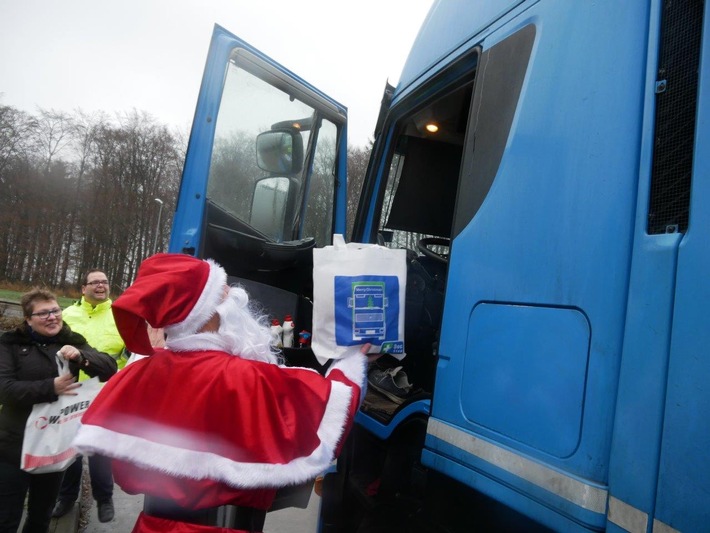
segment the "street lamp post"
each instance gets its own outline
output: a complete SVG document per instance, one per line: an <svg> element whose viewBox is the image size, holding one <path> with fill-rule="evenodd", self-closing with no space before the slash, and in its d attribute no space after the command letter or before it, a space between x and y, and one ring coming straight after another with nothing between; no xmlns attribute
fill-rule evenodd
<svg viewBox="0 0 710 533"><path fill-rule="evenodd" d="M159 204L159 208L157 220L156 229L153 246L154 253L157 253L157 245L158 237L160 230L160 225L162 210L164 203L160 198L155 198L154 201Z"/></svg>

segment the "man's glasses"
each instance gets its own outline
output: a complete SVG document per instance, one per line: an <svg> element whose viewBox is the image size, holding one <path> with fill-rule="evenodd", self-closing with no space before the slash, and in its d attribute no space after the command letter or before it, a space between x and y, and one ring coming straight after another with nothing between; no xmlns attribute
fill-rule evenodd
<svg viewBox="0 0 710 533"><path fill-rule="evenodd" d="M59 308L55 308L53 309L47 310L31 314L30 316L34 317L38 317L41 319L45 320L49 319L50 315L53 315L58 317L62 315L62 310Z"/></svg>
<svg viewBox="0 0 710 533"><path fill-rule="evenodd" d="M107 280L97 280L89 282L85 284L94 287L102 285L107 286L109 286L109 281Z"/></svg>

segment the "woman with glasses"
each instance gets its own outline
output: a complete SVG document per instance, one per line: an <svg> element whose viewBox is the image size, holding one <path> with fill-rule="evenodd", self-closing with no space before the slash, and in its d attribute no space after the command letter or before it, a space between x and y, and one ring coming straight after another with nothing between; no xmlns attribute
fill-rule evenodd
<svg viewBox="0 0 710 533"><path fill-rule="evenodd" d="M104 382L116 372L116 361L109 356L90 347L82 336L72 331L62 320L62 311L55 296L51 292L40 289L33 289L21 297L24 322L19 327L0 336L0 532L16 532L20 524L25 498L29 493L24 533L45 533L49 525L52 511L59 489L63 473L30 474L20 469L21 452L25 426L34 404L56 401L60 395L75 395L74 390L81 385L75 381L80 369ZM69 362L70 375L59 377L56 355Z"/></svg>
<svg viewBox="0 0 710 533"><path fill-rule="evenodd" d="M82 335L91 346L115 359L119 370L123 368L127 362L124 342L118 332L112 311L112 301L110 297L110 285L106 273L98 269L91 269L83 277L81 288L82 296L80 300L64 309L63 314L64 322L74 331ZM90 475L92 496L96 502L97 513L100 522L110 522L114 517L113 494L114 484L110 459L99 455L90 455L88 459L88 470ZM57 501L52 513L52 517L61 517L73 509L80 494L83 462L80 455L66 470ZM84 372L80 372L79 381L89 378Z"/></svg>

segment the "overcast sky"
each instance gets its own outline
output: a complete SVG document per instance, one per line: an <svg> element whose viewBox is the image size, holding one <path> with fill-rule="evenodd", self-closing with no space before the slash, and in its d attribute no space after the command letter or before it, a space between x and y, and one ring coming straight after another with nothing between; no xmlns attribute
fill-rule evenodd
<svg viewBox="0 0 710 533"><path fill-rule="evenodd" d="M350 144L364 146L372 135L385 83L397 81L410 47L433 0L126 0L0 0L0 105L9 105L33 113L39 108L70 112L79 108L87 112L104 111L113 114L135 109L148 112L161 122L187 130L191 124L213 26L218 23L348 107Z"/></svg>

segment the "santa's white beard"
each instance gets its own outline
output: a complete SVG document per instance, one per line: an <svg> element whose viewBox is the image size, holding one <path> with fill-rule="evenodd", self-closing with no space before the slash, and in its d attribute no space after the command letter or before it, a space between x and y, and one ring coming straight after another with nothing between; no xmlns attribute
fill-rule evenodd
<svg viewBox="0 0 710 533"><path fill-rule="evenodd" d="M248 305L248 298L243 290L239 288L231 288L226 298L217 308L217 313L220 318L220 325L217 333L225 342L229 353L245 358L272 363L277 363L277 358L271 349L271 339L270 330L256 319L250 311Z"/></svg>
<svg viewBox="0 0 710 533"><path fill-rule="evenodd" d="M246 292L240 288L231 288L226 298L215 310L220 319L220 324L217 332L209 332L193 334L180 339L171 339L169 335L165 346L172 351L192 351L210 349L223 351L247 359L275 364L279 362L277 355L272 352L270 331L265 324L265 320L260 320L250 311Z"/></svg>

